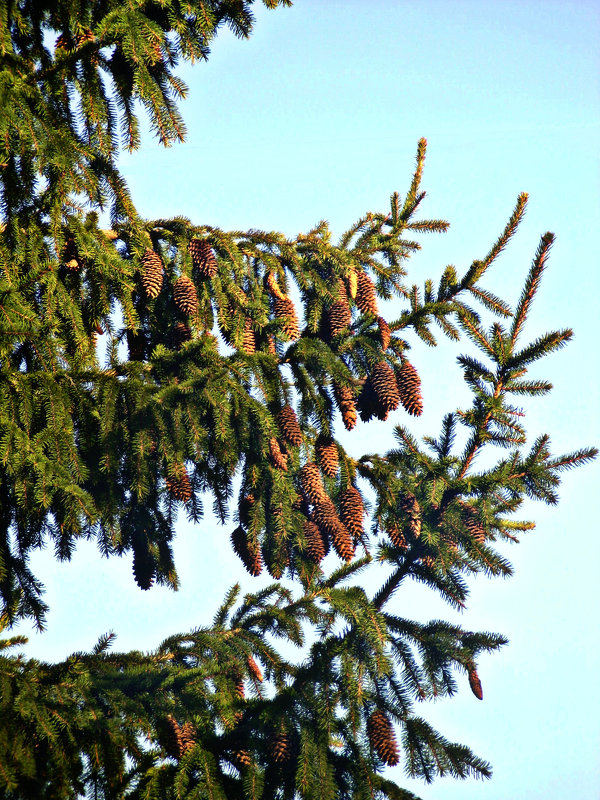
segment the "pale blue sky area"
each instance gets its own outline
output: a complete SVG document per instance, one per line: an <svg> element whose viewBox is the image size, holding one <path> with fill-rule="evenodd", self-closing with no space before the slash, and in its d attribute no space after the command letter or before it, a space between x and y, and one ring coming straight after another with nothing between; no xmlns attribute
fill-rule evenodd
<svg viewBox="0 0 600 800"><path fill-rule="evenodd" d="M151 140L121 164L140 212L147 217L182 216L228 229L267 228L294 235L326 217L338 235L366 210L384 210L394 189L404 194L411 176L418 138L428 138L423 216L450 220L448 234L421 238L423 248L409 267L409 281L437 280L447 263L463 271L474 258L482 257L502 229L520 191L530 192L529 210L515 240L498 261L484 285L515 303L541 234L550 229L559 236L526 335L532 338L548 329L574 327L575 339L568 347L536 366L535 374L552 380L554 393L526 406L530 436L549 431L556 453L600 443L597 285L599 264L596 237L600 212L600 3L410 0L405 2L298 0L293 9L257 10L256 32L247 43L222 34L208 63L183 70L191 91L182 108L189 132L186 144L163 150ZM505 633L511 642L500 654L481 659L484 702L475 700L465 680L458 697L419 710L450 739L466 743L494 765L494 777L488 782L441 780L430 786L407 780L403 784L427 800L566 800L597 800L600 795L600 706L597 689L598 660L599 463L566 475L558 508L533 505L527 511L539 527L509 552L516 574L508 581L477 580L462 625ZM33 635L28 652L49 660L91 647L102 632L115 629L120 649L150 649L171 632L209 623L227 585L241 579L245 589L257 588L230 551L229 532L209 518L195 529L182 519L175 551L183 589L177 594L158 588L143 594L132 581L130 559L101 561L90 544L81 545L71 564L55 565L46 554L33 560L43 571L51 609L48 634ZM446 344L434 351L416 343L411 358L422 374L426 413L413 426L416 434L437 434L442 414L469 400L454 359L460 350ZM459 618L417 588L398 593L395 610L405 616ZM390 448L389 423L362 424L342 440L356 453ZM391 417L391 424L408 421L400 410Z"/></svg>

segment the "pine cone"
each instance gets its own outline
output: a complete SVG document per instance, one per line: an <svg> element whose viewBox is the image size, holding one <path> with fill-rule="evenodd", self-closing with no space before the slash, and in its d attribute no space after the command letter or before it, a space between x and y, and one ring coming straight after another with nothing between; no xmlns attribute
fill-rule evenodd
<svg viewBox="0 0 600 800"><path fill-rule="evenodd" d="M164 740L164 746L167 754L173 758L179 759L183 753L183 742L182 738L181 727L172 715L169 714L166 718L166 728Z"/></svg>
<svg viewBox="0 0 600 800"><path fill-rule="evenodd" d="M159 295L163 282L163 264L161 258L154 250L147 248L141 259L143 269L141 279L144 290L147 296L151 299L155 299Z"/></svg>
<svg viewBox="0 0 600 800"><path fill-rule="evenodd" d="M364 532L363 524L364 510L364 506L361 494L357 488L353 486L349 486L340 496L340 516L341 520L352 536L355 543L362 539Z"/></svg>
<svg viewBox="0 0 600 800"><path fill-rule="evenodd" d="M212 248L208 241L200 239L194 238L190 241L188 248L191 255L194 268L198 271L199 275L204 278L212 278L217 272L217 262L216 257Z"/></svg>
<svg viewBox="0 0 600 800"><path fill-rule="evenodd" d="M256 340L254 331L252 327L252 323L250 319L246 319L241 349L247 354L253 354L256 350Z"/></svg>
<svg viewBox="0 0 600 800"><path fill-rule="evenodd" d="M196 314L198 306L198 300L195 286L188 276L183 275L174 283L174 299L177 306L185 315L192 316Z"/></svg>
<svg viewBox="0 0 600 800"><path fill-rule="evenodd" d="M278 284L277 277L273 273L269 273L266 280L268 290L272 296L280 300L286 300L287 296L281 289Z"/></svg>
<svg viewBox="0 0 600 800"><path fill-rule="evenodd" d="M280 321L282 332L287 340L293 340L299 338L300 333L298 320L293 302L287 295L282 298L276 298L274 301L274 315Z"/></svg>
<svg viewBox="0 0 600 800"><path fill-rule="evenodd" d="M400 396L393 369L384 361L380 361L376 363L371 372L370 381L378 400L383 408L387 411L391 411L396 409L400 402Z"/></svg>
<svg viewBox="0 0 600 800"><path fill-rule="evenodd" d="M249 670L253 678L259 682L263 682L264 678L261 670L253 656L248 656L247 662Z"/></svg>
<svg viewBox="0 0 600 800"><path fill-rule="evenodd" d="M154 558L151 552L147 538L142 532L134 536L132 543L133 553L133 567L134 579L141 590L148 590L152 586L155 576L156 566Z"/></svg>
<svg viewBox="0 0 600 800"><path fill-rule="evenodd" d="M331 478L335 478L338 472L339 464L338 448L334 440L328 436L321 434L317 437L315 445L315 450L318 463L323 473Z"/></svg>
<svg viewBox="0 0 600 800"><path fill-rule="evenodd" d="M363 270L357 273L357 279L358 283L355 301L357 306L363 313L375 316L378 314L378 308L375 290L375 286L368 275Z"/></svg>
<svg viewBox="0 0 600 800"><path fill-rule="evenodd" d="M175 500L186 503L192 498L192 490L190 480L187 472L184 467L180 467L177 471L176 475L166 477L166 483L167 489L169 493Z"/></svg>
<svg viewBox="0 0 600 800"><path fill-rule="evenodd" d="M398 374L397 384L400 400L403 406L408 413L415 416L421 415L423 408L423 402L420 387L421 383L417 371L409 361L405 360Z"/></svg>
<svg viewBox="0 0 600 800"><path fill-rule="evenodd" d="M324 488L319 468L315 463L309 462L302 467L299 474L302 490L310 503L314 504L326 498L328 498Z"/></svg>
<svg viewBox="0 0 600 800"><path fill-rule="evenodd" d="M328 544L325 543L323 533L319 527L311 520L305 520L303 523L303 532L306 543L306 553L310 560L319 564L328 552Z"/></svg>
<svg viewBox="0 0 600 800"><path fill-rule="evenodd" d="M393 525L386 528L386 532L394 545L403 551L408 549L408 543L401 528L397 525Z"/></svg>
<svg viewBox="0 0 600 800"><path fill-rule="evenodd" d="M231 757L234 764L237 768L244 767L249 767L252 763L252 758L249 752L245 750L232 750L231 753Z"/></svg>
<svg viewBox="0 0 600 800"><path fill-rule="evenodd" d="M380 335L382 350L386 351L390 343L391 339L391 331L386 321L383 317L379 316L378 315L377 320Z"/></svg>
<svg viewBox="0 0 600 800"><path fill-rule="evenodd" d="M398 504L399 508L408 518L408 526L407 531L411 537L416 539L420 537L422 523L420 506L415 496L412 493L408 492L399 499Z"/></svg>
<svg viewBox="0 0 600 800"><path fill-rule="evenodd" d="M256 502L254 495L250 492L249 492L240 497L238 504L238 517L241 524L247 528L250 522L250 517L251 511Z"/></svg>
<svg viewBox="0 0 600 800"><path fill-rule="evenodd" d="M348 276L348 282L349 292L352 299L355 299L357 295L358 283L358 278L357 271L351 266Z"/></svg>
<svg viewBox="0 0 600 800"><path fill-rule="evenodd" d="M338 334L347 328L351 323L352 317L347 295L343 281L339 280L338 287L337 298L326 311L327 329L328 338L332 339Z"/></svg>
<svg viewBox="0 0 600 800"><path fill-rule="evenodd" d="M457 501L465 513L462 518L463 523L474 541L479 545L484 544L486 537L485 530L481 522L477 509L461 500Z"/></svg>
<svg viewBox="0 0 600 800"><path fill-rule="evenodd" d="M273 335L269 335L268 337L267 344L268 352L272 354L277 355L277 351L275 339Z"/></svg>
<svg viewBox="0 0 600 800"><path fill-rule="evenodd" d="M181 754L184 754L194 747L196 740L196 731L194 725L188 721L181 726Z"/></svg>
<svg viewBox="0 0 600 800"><path fill-rule="evenodd" d="M392 724L385 714L380 710L376 710L369 718L367 722L367 731L371 744L383 762L390 766L394 766L398 764L399 760L398 746Z"/></svg>
<svg viewBox="0 0 600 800"><path fill-rule="evenodd" d="M242 526L238 526L233 532L231 536L231 540L233 548L245 567L249 574L256 577L262 572L262 558L259 544L248 540L247 534Z"/></svg>
<svg viewBox="0 0 600 800"><path fill-rule="evenodd" d="M182 322L177 322L171 333L171 340L174 348L179 350L185 342L191 340L192 336L191 330L188 325Z"/></svg>
<svg viewBox="0 0 600 800"><path fill-rule="evenodd" d="M326 497L315 504L313 512L313 518L319 528L331 541L338 556L346 561L350 561L354 555L354 546L350 534L339 518L334 505L330 498Z"/></svg>
<svg viewBox="0 0 600 800"><path fill-rule="evenodd" d="M282 720L278 730L271 736L270 749L273 760L277 763L282 763L288 761L291 755L291 743L289 735L286 730L284 721Z"/></svg>
<svg viewBox="0 0 600 800"><path fill-rule="evenodd" d="M277 416L278 425L283 439L291 445L296 447L301 445L303 441L303 435L294 409L287 403L280 411Z"/></svg>
<svg viewBox="0 0 600 800"><path fill-rule="evenodd" d="M368 422L374 417L384 421L387 419L389 411L381 402L378 396L375 392L370 377L367 377L364 381L356 403L356 407L363 422Z"/></svg>
<svg viewBox="0 0 600 800"><path fill-rule="evenodd" d="M347 430L351 430L355 427L357 420L356 401L351 387L341 386L334 384L334 396L342 417L344 425Z"/></svg>
<svg viewBox="0 0 600 800"><path fill-rule="evenodd" d="M269 441L269 452L272 463L278 469L287 472L287 454L283 453L277 438L271 438Z"/></svg>
<svg viewBox="0 0 600 800"><path fill-rule="evenodd" d="M468 668L468 674L469 684L471 689L473 693L479 700L483 700L483 691L481 682L478 675L477 670L474 664L471 664Z"/></svg>

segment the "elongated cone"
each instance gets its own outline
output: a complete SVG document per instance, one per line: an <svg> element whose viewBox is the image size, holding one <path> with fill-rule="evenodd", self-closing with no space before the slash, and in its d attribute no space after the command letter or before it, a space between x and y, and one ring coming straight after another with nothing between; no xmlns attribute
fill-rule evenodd
<svg viewBox="0 0 600 800"><path fill-rule="evenodd" d="M150 550L147 540L145 536L139 536L134 539L133 544L133 570L135 581L141 590L145 591L151 588L154 581L156 567L154 558Z"/></svg>
<svg viewBox="0 0 600 800"><path fill-rule="evenodd" d="M188 721L181 726L181 745L182 755L189 751L196 743L196 731L192 723Z"/></svg>
<svg viewBox="0 0 600 800"><path fill-rule="evenodd" d="M394 524L386 528L386 531L393 544L397 547L402 550L408 550L408 543L406 538L400 526Z"/></svg>
<svg viewBox="0 0 600 800"><path fill-rule="evenodd" d="M316 456L319 465L324 474L331 478L335 478L338 472L339 464L338 448L334 440L324 434L320 434L317 438L315 445Z"/></svg>
<svg viewBox="0 0 600 800"><path fill-rule="evenodd" d="M269 441L269 452L272 463L276 468L286 472L287 470L287 454L283 453L277 438L271 438Z"/></svg>
<svg viewBox="0 0 600 800"><path fill-rule="evenodd" d="M391 331L388 324L384 318L378 315L377 320L380 336L382 349L383 351L387 350L391 340Z"/></svg>
<svg viewBox="0 0 600 800"><path fill-rule="evenodd" d="M303 523L303 531L306 544L306 552L311 561L316 563L320 563L327 553L328 548L325 543L322 531L312 520L305 520Z"/></svg>
<svg viewBox="0 0 600 800"><path fill-rule="evenodd" d="M256 502L256 500L252 492L247 492L240 496L238 504L238 517L240 522L244 527L248 527L250 522L250 517L251 511Z"/></svg>
<svg viewBox="0 0 600 800"><path fill-rule="evenodd" d="M314 505L313 518L319 528L331 541L335 550L339 557L346 561L350 561L354 555L355 547L348 529L344 526L338 516L334 505L330 498L326 497Z"/></svg>
<svg viewBox="0 0 600 800"><path fill-rule="evenodd" d="M169 714L166 718L166 728L164 740L164 746L167 754L173 758L179 759L183 754L184 750L181 727L175 718Z"/></svg>
<svg viewBox="0 0 600 800"><path fill-rule="evenodd" d="M161 258L154 250L147 248L141 260L143 269L141 279L144 290L146 294L149 298L154 299L159 295L163 282L163 264Z"/></svg>
<svg viewBox="0 0 600 800"><path fill-rule="evenodd" d="M477 509L463 501L459 500L458 502L464 512L462 520L467 530L477 544L484 544L486 537L485 530L481 522Z"/></svg>
<svg viewBox="0 0 600 800"><path fill-rule="evenodd" d="M483 700L483 694L482 685L477 672L475 665L471 664L468 669L468 674L469 684L471 689L473 693L479 700Z"/></svg>
<svg viewBox="0 0 600 800"><path fill-rule="evenodd" d="M352 299L356 298L358 286L358 277L356 269L353 267L351 267L348 276L348 281L349 293Z"/></svg>
<svg viewBox="0 0 600 800"><path fill-rule="evenodd" d="M287 296L281 289L278 284L277 277L273 273L269 273L266 280L268 290L272 296L280 300L286 300Z"/></svg>
<svg viewBox="0 0 600 800"><path fill-rule="evenodd" d="M190 278L183 274L174 284L174 299L177 306L185 315L192 316L197 312L198 302L196 289Z"/></svg>
<svg viewBox="0 0 600 800"><path fill-rule="evenodd" d="M342 417L344 425L347 430L351 430L355 427L357 420L356 400L353 392L350 387L334 384L334 396Z"/></svg>
<svg viewBox="0 0 600 800"><path fill-rule="evenodd" d="M245 750L232 750L231 753L231 757L233 762L236 767L247 767L252 764L252 760L251 756L249 752Z"/></svg>
<svg viewBox="0 0 600 800"><path fill-rule="evenodd" d="M259 682L263 682L264 678L261 670L253 656L249 656L247 660L249 670L253 678Z"/></svg>
<svg viewBox="0 0 600 800"><path fill-rule="evenodd" d="M370 377L371 384L379 402L383 408L389 411L395 410L398 406L400 402L400 395L393 369L384 361L379 361L374 366L371 372Z"/></svg>
<svg viewBox="0 0 600 800"><path fill-rule="evenodd" d="M340 519L352 536L355 543L361 539L364 533L363 523L364 511L364 505L361 494L357 488L353 486L349 486L340 496Z"/></svg>
<svg viewBox="0 0 600 800"><path fill-rule="evenodd" d="M350 326L352 318L350 307L348 302L346 290L343 281L339 280L337 290L337 297L326 312L328 337L331 339Z"/></svg>
<svg viewBox="0 0 600 800"><path fill-rule="evenodd" d="M398 746L392 724L386 715L380 710L376 710L369 718L367 722L367 731L371 744L383 762L390 766L394 766L398 764L399 760Z"/></svg>
<svg viewBox="0 0 600 800"><path fill-rule="evenodd" d="M357 400L356 407L363 422L368 422L374 417L383 421L387 419L389 413L389 409L383 405L373 387L370 376L368 376L363 384Z"/></svg>
<svg viewBox="0 0 600 800"><path fill-rule="evenodd" d="M238 526L231 535L231 540L233 548L245 567L249 574L256 577L262 572L262 558L259 544L256 542L249 541L246 532L242 526Z"/></svg>
<svg viewBox="0 0 600 800"><path fill-rule="evenodd" d="M216 257L212 248L208 241L195 238L191 240L188 248L191 255L193 264L199 275L205 278L213 278L217 271L217 262Z"/></svg>
<svg viewBox="0 0 600 800"><path fill-rule="evenodd" d="M276 298L274 301L274 314L281 324L282 332L287 340L292 340L299 338L300 333L298 320L293 302L287 295L282 298Z"/></svg>
<svg viewBox="0 0 600 800"><path fill-rule="evenodd" d="M251 354L255 353L256 349L256 341L254 332L252 327L252 323L250 319L246 319L245 324L244 332L242 342L242 350L247 354Z"/></svg>
<svg viewBox="0 0 600 800"><path fill-rule="evenodd" d="M286 730L285 723L283 719L278 727L271 737L270 744L270 748L273 759L276 763L282 763L288 761L291 755L291 743L289 735Z"/></svg>
<svg viewBox="0 0 600 800"><path fill-rule="evenodd" d="M423 401L421 393L421 383L420 378L415 368L409 361L405 360L398 374L397 384L400 400L403 406L408 413L415 416L421 415L423 408Z"/></svg>
<svg viewBox="0 0 600 800"><path fill-rule="evenodd" d="M293 446L300 446L303 441L303 435L294 409L287 403L280 411L277 416L278 425L284 440Z"/></svg>
<svg viewBox="0 0 600 800"><path fill-rule="evenodd" d="M309 462L302 467L299 474L302 490L310 503L315 504L327 497L323 484L319 468L315 463Z"/></svg>
<svg viewBox="0 0 600 800"><path fill-rule="evenodd" d="M363 313L377 316L378 312L378 308L375 290L375 287L369 276L363 271L358 271L357 278L358 283L355 301L357 306Z"/></svg>
<svg viewBox="0 0 600 800"><path fill-rule="evenodd" d="M180 466L175 475L166 478L166 484L168 492L175 500L186 503L191 499L192 493L191 485L188 473L183 466Z"/></svg>
<svg viewBox="0 0 600 800"><path fill-rule="evenodd" d="M171 340L175 349L181 349L181 348L185 342L190 340L192 336L191 330L188 325L182 322L177 322L171 333Z"/></svg>
<svg viewBox="0 0 600 800"><path fill-rule="evenodd" d="M412 493L407 492L399 499L398 503L399 509L408 517L406 531L411 538L419 538L421 531L422 522L421 515L421 509L417 499Z"/></svg>

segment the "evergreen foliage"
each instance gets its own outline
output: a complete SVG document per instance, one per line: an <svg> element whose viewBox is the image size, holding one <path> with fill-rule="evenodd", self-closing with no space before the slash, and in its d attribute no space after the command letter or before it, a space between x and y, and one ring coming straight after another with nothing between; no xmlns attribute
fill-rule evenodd
<svg viewBox="0 0 600 800"><path fill-rule="evenodd" d="M53 0L3 4L0 20L0 293L0 617L3 631L27 616L44 626L43 586L28 566L31 552L51 542L58 559L69 559L81 537L93 538L104 555L131 557L135 582L146 591L156 582L178 587L171 547L177 510L199 522L207 498L230 533L233 549L252 576L267 568L275 583L242 599L234 586L210 628L171 636L153 652L109 653L114 634L103 636L93 650L52 665L13 654L23 637L3 639L0 660L0 798L302 798L412 798L383 767L393 765L427 781L441 775L489 777L490 766L464 746L449 741L415 713L415 703L454 693L466 683L482 699L477 657L506 643L501 635L473 631L439 620L423 624L400 616L395 593L411 579L424 583L454 607L466 607L470 574L510 575L511 566L496 545L534 527L514 516L528 497L555 504L561 472L595 457L594 448L555 457L545 435L529 446L514 397L543 395L551 384L525 378L529 365L569 342L571 330L554 331L525 344L525 324L552 246L553 235L544 233L515 309L483 286L486 273L515 233L528 199L523 194L490 252L460 275L448 266L436 288L430 279L421 287L408 281L407 261L419 248L418 235L446 231L447 222L420 218L426 141L418 144L415 170L404 199L393 193L389 211L365 214L335 243L326 221L294 239L270 231L226 231L182 218L141 220L114 161L120 148L139 145L138 107L143 107L163 144L183 138L185 130L175 103L186 91L175 70L181 60L207 59L211 41L222 24L247 37L252 27L252 0ZM436 345L435 325L452 341L465 340L481 353L458 355L473 403L445 415L439 434L418 442L404 425L394 427L395 449L354 459L336 438L336 428L388 417L395 408L415 417L423 410L418 361L407 359L411 339ZM399 311L392 321L381 316L377 302L393 298ZM368 597L360 575L380 575L380 588ZM332 572L320 565L330 546L338 556ZM110 229L100 228L99 211L110 210ZM263 0L267 7L291 3ZM294 661L288 643L299 647Z"/></svg>

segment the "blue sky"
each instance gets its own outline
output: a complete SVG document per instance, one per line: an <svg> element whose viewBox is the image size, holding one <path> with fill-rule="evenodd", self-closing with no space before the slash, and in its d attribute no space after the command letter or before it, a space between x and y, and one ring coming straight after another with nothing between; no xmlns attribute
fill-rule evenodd
<svg viewBox="0 0 600 800"><path fill-rule="evenodd" d="M407 189L419 137L428 138L423 216L450 220L449 233L425 238L408 271L411 283L437 277L450 262L460 271L485 253L503 227L521 190L530 193L529 209L518 233L485 285L515 303L541 234L550 229L558 236L527 333L532 338L548 329L574 327L575 341L540 365L536 373L555 383L554 393L527 406L530 437L549 431L556 453L600 443L596 284L599 264L595 234L600 216L600 6L597 2L409 0L405 2L298 0L293 9L258 10L255 34L245 43L225 33L215 42L210 62L182 71L191 91L182 109L189 130L187 142L164 151L148 137L140 151L120 161L139 210L145 217L183 216L227 229L266 228L294 235L326 217L338 235L365 211L386 209L390 193ZM597 638L599 544L596 504L600 464L566 475L558 508L533 505L527 511L539 526L508 552L516 573L509 581L476 581L468 610L458 617L417 588L398 593L396 610L408 616L458 618L465 627L505 633L511 644L480 663L485 701L477 702L465 682L458 697L419 710L449 738L468 744L495 767L491 782L439 781L430 786L407 780L403 784L428 800L498 800L508 798L597 800L600 783L600 705L595 687L599 664ZM226 530L208 518L194 529L182 519L175 548L182 589L176 595L159 587L142 594L132 581L130 560L100 560L91 544L82 543L70 564L55 564L47 553L35 558L47 586L48 633L33 636L26 652L49 660L91 647L102 632L116 630L119 649L150 649L169 633L208 623L228 584L241 579L246 590L255 587L231 554ZM414 426L416 434L436 434L442 414L469 400L454 359L460 350L445 344L433 351L415 344L412 358L422 375L426 411ZM389 427L375 421L343 441L356 452L390 447ZM399 410L391 422L407 422Z"/></svg>

